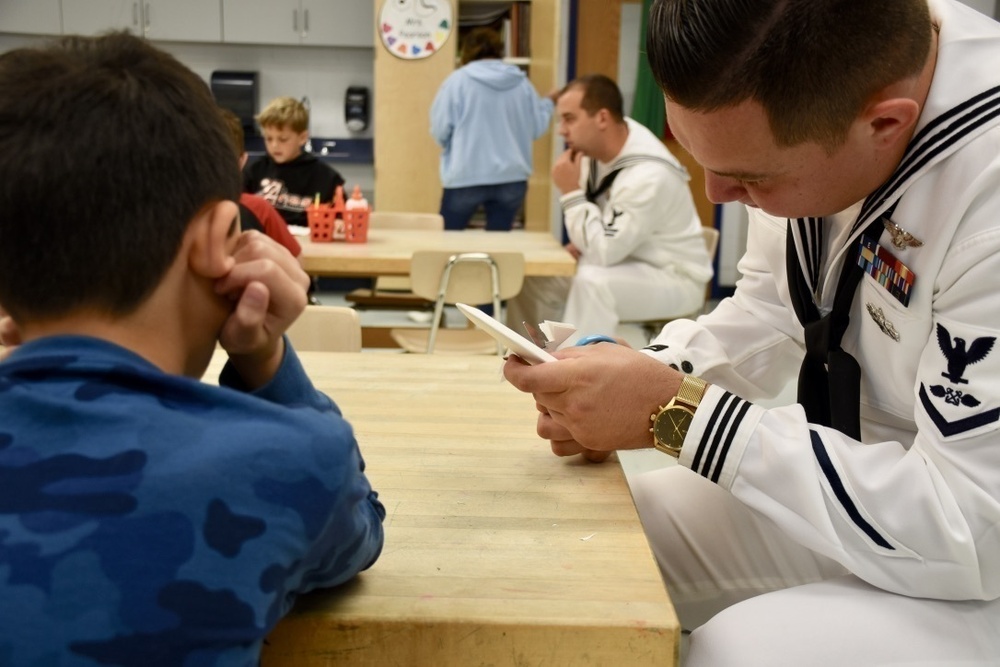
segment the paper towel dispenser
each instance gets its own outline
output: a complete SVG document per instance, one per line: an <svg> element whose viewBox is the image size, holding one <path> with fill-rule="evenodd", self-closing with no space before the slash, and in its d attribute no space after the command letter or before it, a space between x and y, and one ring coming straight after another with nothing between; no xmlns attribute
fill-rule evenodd
<svg viewBox="0 0 1000 667"><path fill-rule="evenodd" d="M217 103L224 108L228 109L237 115L240 119L246 136L258 136L255 117L259 111L259 96L258 92L259 80L258 72L252 71L213 71L211 75L210 86Z"/></svg>
<svg viewBox="0 0 1000 667"><path fill-rule="evenodd" d="M349 131L356 132L361 132L367 128L369 121L369 91L367 87L355 86L351 86L347 88L345 96L345 124Z"/></svg>

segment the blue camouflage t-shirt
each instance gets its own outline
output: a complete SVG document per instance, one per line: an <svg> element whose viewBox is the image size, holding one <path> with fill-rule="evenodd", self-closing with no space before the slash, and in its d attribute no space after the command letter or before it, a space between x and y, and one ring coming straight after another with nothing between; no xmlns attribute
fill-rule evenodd
<svg viewBox="0 0 1000 667"><path fill-rule="evenodd" d="M0 365L0 665L128 665L161 666L257 665L262 640L303 591L340 584L374 563L382 547L384 509L364 474L364 464L351 429L332 402L312 386L290 346L278 374L268 385L252 393L239 392L239 380L227 366L217 387L163 372L139 356L108 342L84 337L55 337L24 344Z"/></svg>

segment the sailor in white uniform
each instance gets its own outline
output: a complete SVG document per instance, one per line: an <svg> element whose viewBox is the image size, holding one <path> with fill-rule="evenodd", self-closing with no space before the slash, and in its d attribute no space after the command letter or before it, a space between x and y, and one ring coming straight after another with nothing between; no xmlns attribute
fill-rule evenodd
<svg viewBox="0 0 1000 667"><path fill-rule="evenodd" d="M632 486L638 509L683 625L693 631L687 665L1000 665L1000 272L1000 25L951 0L917 0L853 3L813 0L759 2L742 17L729 0L656 0L651 11L648 46L654 73L667 92L668 119L677 138L705 168L708 194L717 201L741 201L751 207L750 234L735 295L699 320L670 323L643 355L605 343L558 354L573 360L530 367L509 360L504 373L516 387L533 393L540 407L539 430L558 454L603 458L610 450L648 447L652 424L656 447L678 457L679 465L642 475ZM855 105L845 134L824 144L813 117L849 98L846 79L877 80L914 41L930 43L914 71L889 79ZM798 373L798 403L768 410L756 403L775 396ZM718 87L693 104L699 92L684 87L699 64ZM751 95L739 91L770 60L784 75L762 77ZM786 105L762 102L764 90L790 95Z"/></svg>
<svg viewBox="0 0 1000 667"><path fill-rule="evenodd" d="M616 84L604 75L586 75L569 83L556 99L560 133L568 147L553 167L552 179L559 192L571 252L579 259L573 278L527 278L520 294L508 304L508 318L517 330L523 321L561 320L575 325L579 336L596 334L615 335L620 321L672 318L699 311L704 304L706 283L712 278L711 260L705 248L700 221L693 202L687 171L651 131L622 114L622 96Z"/></svg>

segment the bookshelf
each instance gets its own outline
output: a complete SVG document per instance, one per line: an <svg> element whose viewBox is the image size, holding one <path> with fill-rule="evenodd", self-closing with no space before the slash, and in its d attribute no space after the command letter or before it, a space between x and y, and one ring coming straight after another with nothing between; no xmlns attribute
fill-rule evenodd
<svg viewBox="0 0 1000 667"><path fill-rule="evenodd" d="M474 28L489 27L499 33L505 45L505 61L524 67L530 66L530 33L531 1L484 2L477 0L459 2L459 39L455 48L459 48L467 33Z"/></svg>
<svg viewBox="0 0 1000 667"><path fill-rule="evenodd" d="M433 56L418 60L403 60L395 57L377 42L375 50L373 122L376 208L386 211L438 212L442 190L439 175L440 150L429 134L429 109L440 84L455 69L461 28L457 28ZM558 84L560 37L560 0L532 0L528 2L473 2L451 0L454 18L460 19L462 9L491 10L501 21L510 21L509 33L512 45L521 44L508 61L524 68L539 94L545 95ZM525 227L533 231L549 231L551 227L552 203L551 167L553 133L549 131L534 143L534 167L525 204ZM384 0L374 0L377 20Z"/></svg>

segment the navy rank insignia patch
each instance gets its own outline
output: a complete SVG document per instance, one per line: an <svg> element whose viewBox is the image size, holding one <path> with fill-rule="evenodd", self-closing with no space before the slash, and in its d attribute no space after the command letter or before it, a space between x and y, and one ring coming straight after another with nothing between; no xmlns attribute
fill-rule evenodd
<svg viewBox="0 0 1000 667"><path fill-rule="evenodd" d="M982 337L975 339L968 347L965 339L956 336L953 343L951 334L941 324L937 324L937 335L939 347L947 360L947 371L941 375L955 384L968 384L968 380L963 378L966 367L982 360L990 353L996 340L996 337Z"/></svg>
<svg viewBox="0 0 1000 667"><path fill-rule="evenodd" d="M986 397L977 395L977 387L989 386L984 382L976 383L970 379L969 368L987 359L993 351L996 340L995 336L978 336L968 340L960 335L955 335L939 322L936 326L936 335L943 362L943 369L940 373L938 382L921 382L919 393L920 400L927 414L945 437L957 435L1000 421L1000 407L982 409ZM990 373L979 372L980 378Z"/></svg>

